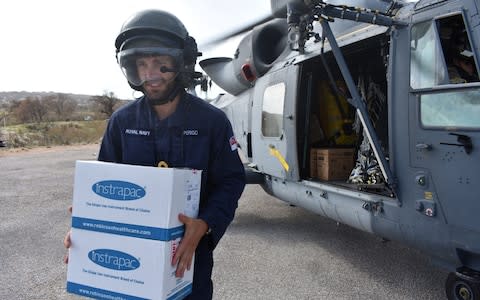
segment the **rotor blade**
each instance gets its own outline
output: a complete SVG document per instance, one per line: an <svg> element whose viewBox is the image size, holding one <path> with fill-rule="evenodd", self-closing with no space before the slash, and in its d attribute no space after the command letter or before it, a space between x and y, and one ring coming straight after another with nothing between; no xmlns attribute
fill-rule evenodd
<svg viewBox="0 0 480 300"><path fill-rule="evenodd" d="M253 29L255 27L271 20L274 18L272 15L268 15L263 18L253 23L251 23L235 30L231 32L212 39L206 42L202 43L201 43L199 48L203 49L212 47L228 39L239 35L249 31Z"/></svg>

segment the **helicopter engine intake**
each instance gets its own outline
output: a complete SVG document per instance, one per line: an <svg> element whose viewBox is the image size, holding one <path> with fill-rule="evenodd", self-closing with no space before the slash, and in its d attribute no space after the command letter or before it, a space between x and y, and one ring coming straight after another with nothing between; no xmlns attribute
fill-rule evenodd
<svg viewBox="0 0 480 300"><path fill-rule="evenodd" d="M212 58L203 60L199 63L202 68L215 83L227 92L233 95L237 95L254 85L255 80L265 74L273 65L276 60L284 53L287 43L286 38L287 24L285 19L275 19L265 24L257 27L242 39L237 48L234 58Z"/></svg>

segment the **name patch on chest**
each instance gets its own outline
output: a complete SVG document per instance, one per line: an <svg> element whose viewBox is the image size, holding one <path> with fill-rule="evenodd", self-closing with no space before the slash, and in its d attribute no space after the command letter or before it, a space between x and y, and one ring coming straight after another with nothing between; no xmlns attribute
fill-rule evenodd
<svg viewBox="0 0 480 300"><path fill-rule="evenodd" d="M150 136L150 132L149 130L131 129L125 129L125 134L131 135L146 136Z"/></svg>
<svg viewBox="0 0 480 300"><path fill-rule="evenodd" d="M184 130L183 133L185 136L197 136L199 135L199 131L196 129L187 129L189 130Z"/></svg>

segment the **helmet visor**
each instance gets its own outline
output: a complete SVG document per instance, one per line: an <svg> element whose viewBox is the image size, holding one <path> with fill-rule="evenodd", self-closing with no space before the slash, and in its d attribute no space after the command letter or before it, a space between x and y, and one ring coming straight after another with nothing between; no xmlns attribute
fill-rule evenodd
<svg viewBox="0 0 480 300"><path fill-rule="evenodd" d="M148 80L155 80L163 73L171 72L178 73L179 70L183 62L182 60L183 50L175 48L151 47L143 47L141 48L136 48L121 50L118 54L118 62L123 73L129 82L135 86L141 86ZM172 59L160 59L156 62L146 67L142 65L142 59L151 57L169 57ZM142 68L148 68L148 76L146 76L145 72L142 72Z"/></svg>

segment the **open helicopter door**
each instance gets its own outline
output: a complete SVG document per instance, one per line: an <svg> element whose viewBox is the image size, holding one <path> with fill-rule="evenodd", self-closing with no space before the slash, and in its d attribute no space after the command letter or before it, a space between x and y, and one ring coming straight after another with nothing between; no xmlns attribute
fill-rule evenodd
<svg viewBox="0 0 480 300"><path fill-rule="evenodd" d="M480 222L478 215L480 208L479 188L480 182L480 85L478 69L479 63L478 51L480 44L480 28L472 26L478 23L475 1L463 1L463 8L458 5L432 7L432 11L428 11L414 15L414 24L411 29L410 46L410 65L409 128L411 164L416 170L416 182L424 193L416 199L416 209L422 214L432 218L444 216L449 225L450 233L442 232L451 236L462 262L475 261L477 270L480 266L480 254L473 254L471 258L469 253L480 253L480 248L472 249L471 245L478 245ZM462 78L458 76L457 71L464 75L469 75L457 69L456 62L462 55L470 63L470 76Z"/></svg>
<svg viewBox="0 0 480 300"><path fill-rule="evenodd" d="M296 144L295 115L295 103L297 88L299 67L296 65L290 65L279 70L266 74L258 79L255 84L255 89L253 97L252 122L252 160L260 172L284 179L293 180L298 180L299 176Z"/></svg>

